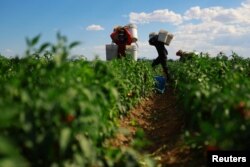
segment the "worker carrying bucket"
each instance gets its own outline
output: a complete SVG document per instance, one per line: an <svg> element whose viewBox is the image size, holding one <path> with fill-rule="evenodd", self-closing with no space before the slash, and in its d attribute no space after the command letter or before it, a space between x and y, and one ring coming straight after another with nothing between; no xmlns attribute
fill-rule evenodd
<svg viewBox="0 0 250 167"><path fill-rule="evenodd" d="M154 69L157 65L161 64L161 65L166 76L168 81L170 78L170 77L167 65L167 58L168 52L164 45L169 45L172 39L173 39L173 35L172 34L168 34L168 32L163 30L160 30L158 34L154 32L149 34L149 44L155 47L158 53L158 57L157 58L153 60L152 66Z"/></svg>
<svg viewBox="0 0 250 167"><path fill-rule="evenodd" d="M121 58L126 56L126 53L131 54L132 57L136 60L137 60L137 49L136 45L130 45L138 40L137 29L137 27L133 24L129 24L125 26L119 26L115 27L113 31L110 36L112 40L112 44L110 45L106 45L106 54L107 60L110 60L114 58L115 57Z"/></svg>
<svg viewBox="0 0 250 167"><path fill-rule="evenodd" d="M131 34L126 27L119 27L121 26L114 28L114 30L112 34L110 36L112 40L112 42L114 42L117 46L118 44L118 58L124 57L125 55L126 44L127 45L131 45L132 41L132 36Z"/></svg>

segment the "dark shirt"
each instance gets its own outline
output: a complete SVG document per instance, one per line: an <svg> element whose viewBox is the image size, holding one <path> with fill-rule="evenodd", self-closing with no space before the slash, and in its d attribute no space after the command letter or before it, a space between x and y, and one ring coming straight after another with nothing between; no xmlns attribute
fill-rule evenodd
<svg viewBox="0 0 250 167"><path fill-rule="evenodd" d="M166 59L168 54L168 52L166 48L165 47L163 42L158 41L158 35L153 36L155 37L150 38L149 43L151 45L155 46L158 53L158 58L162 58Z"/></svg>
<svg viewBox="0 0 250 167"><path fill-rule="evenodd" d="M128 39L126 34L123 32L119 32L118 35L118 40L120 44L122 44L126 45L127 41L127 39Z"/></svg>

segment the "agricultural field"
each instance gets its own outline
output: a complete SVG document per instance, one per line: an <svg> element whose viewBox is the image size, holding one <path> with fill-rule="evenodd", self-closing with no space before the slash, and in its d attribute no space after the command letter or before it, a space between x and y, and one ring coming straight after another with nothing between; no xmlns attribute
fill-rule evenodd
<svg viewBox="0 0 250 167"><path fill-rule="evenodd" d="M250 140L249 142L250 133L249 129L250 123L250 59L243 59L233 52L233 55L229 58L222 54L212 58L207 55L204 55L200 57L194 57L193 59L182 62L175 62L170 64L174 80L173 86L177 89L179 99L181 102L185 111L186 126L189 130L184 133L193 147L205 146L209 149L224 150L243 150L250 147Z"/></svg>
<svg viewBox="0 0 250 167"><path fill-rule="evenodd" d="M244 150L250 147L249 139L250 135L250 60L241 58L235 54L228 58L224 54L213 58L206 55L200 55L184 61L170 61L169 65L171 77L165 94L157 94L154 89L155 85L154 76L161 72L152 70L150 61L143 60L136 62L130 59L115 60L107 62L98 60L90 61L83 59L72 60L68 58L72 49L80 43L76 42L67 43L67 38L58 34L56 44L45 43L37 47L40 36L27 40L27 48L26 55L22 58L10 58L0 57L0 131L0 166L18 167L39 166L49 166L53 167L62 166L156 166L157 160L152 152L141 151L147 138L147 133L140 130L134 132L131 141L137 141L123 147L110 144L111 139L115 137L119 130L121 120L131 113L140 103L146 99L146 104L152 105L154 99L158 99L160 103L155 102L159 110L163 112L168 111L169 107L160 107L172 101L181 110L183 119L178 119L184 127L178 131L180 137L191 150ZM171 114L167 112L160 118L162 124L167 123L170 119L163 120L170 115L172 120L177 116L171 107ZM174 131L167 136L156 135L151 144L164 138L168 138L178 133ZM134 117L128 120L130 126L141 127ZM153 112L153 107L143 106L156 117L162 113ZM171 123L165 128L160 130L164 133L170 129Z"/></svg>

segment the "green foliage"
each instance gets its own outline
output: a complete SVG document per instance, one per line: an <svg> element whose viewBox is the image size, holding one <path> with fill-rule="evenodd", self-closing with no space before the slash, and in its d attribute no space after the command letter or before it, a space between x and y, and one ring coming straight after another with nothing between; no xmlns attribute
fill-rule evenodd
<svg viewBox="0 0 250 167"><path fill-rule="evenodd" d="M109 62L103 62L99 60L91 62L84 60L80 60L72 61L67 59L71 49L79 44L79 42L73 42L67 45L67 38L57 33L57 44L44 43L40 47L36 47L41 36L39 35L32 39L26 39L28 47L24 58L16 58L8 59L0 56L0 106L1 110L0 123L0 166L13 166L14 163L20 166L35 166L37 167L52 166L139 166L142 156L130 148L122 150L110 148L104 144L107 139L113 136L117 129L116 123L121 114L125 114L131 106L137 103L139 99L151 91L153 87L152 74L147 63L130 60L117 60Z"/></svg>
<svg viewBox="0 0 250 167"><path fill-rule="evenodd" d="M137 62L129 58L126 58L121 60L119 59L108 62L108 66L109 65L113 67L113 71L116 75L116 79L119 84L116 86L121 95L121 99L120 99L122 104L125 104L125 106L120 106L120 111L125 112L136 104L138 103L141 98L146 96L153 91L153 87L154 83L153 76L149 62L144 61L140 62Z"/></svg>
<svg viewBox="0 0 250 167"><path fill-rule="evenodd" d="M212 58L207 56L195 57L184 62L177 61L170 64L170 69L174 79L173 83L178 92L180 101L181 101L186 112L186 121L188 129L193 133L187 135L191 144L200 145L212 145L222 149L245 149L250 147L249 136L250 138L250 119L249 114L250 110L250 80L249 75L250 63L249 59L244 59L233 53L232 57L229 59L222 54Z"/></svg>
<svg viewBox="0 0 250 167"><path fill-rule="evenodd" d="M79 41L75 41L69 44L66 42L68 41L66 36L61 35L59 31L56 36L57 42L54 44L47 42L43 43L40 47L36 48L37 43L38 44L41 37L41 34L38 35L31 39L27 38L26 37L26 42L27 48L25 57L26 56L35 57L38 59L42 57L46 58L48 60L52 59L52 55L54 57L59 57L59 58L64 60L67 59L70 54L70 50L79 45L80 43Z"/></svg>

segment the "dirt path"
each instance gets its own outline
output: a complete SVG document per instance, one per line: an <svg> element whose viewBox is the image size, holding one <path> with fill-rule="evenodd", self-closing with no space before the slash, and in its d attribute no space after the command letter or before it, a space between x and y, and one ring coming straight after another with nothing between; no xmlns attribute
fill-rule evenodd
<svg viewBox="0 0 250 167"><path fill-rule="evenodd" d="M156 94L149 98L142 101L142 103L133 109L128 116L122 119L120 123L122 128L128 129L131 133L128 135L118 135L115 145L127 145L133 140L133 136L138 128L142 128L144 131L146 140L150 141L149 145L142 150L154 156L162 166L174 166L178 167L185 166L190 166L194 167L197 166L201 167L204 162L203 157L203 152L191 150L187 145L185 145L181 136L184 126L184 115L182 111L177 103L173 90L169 88L164 94Z"/></svg>

